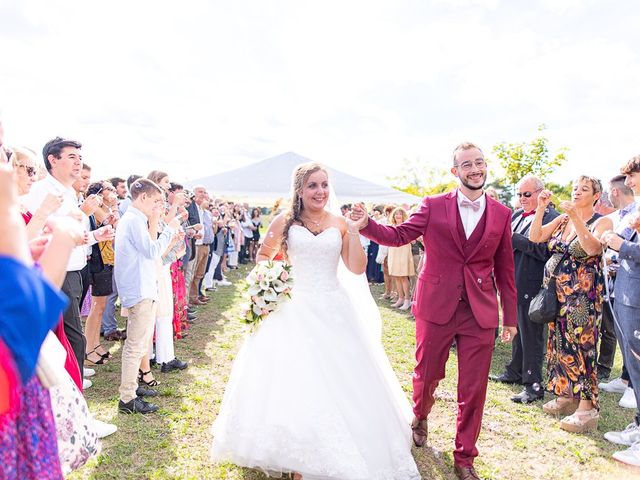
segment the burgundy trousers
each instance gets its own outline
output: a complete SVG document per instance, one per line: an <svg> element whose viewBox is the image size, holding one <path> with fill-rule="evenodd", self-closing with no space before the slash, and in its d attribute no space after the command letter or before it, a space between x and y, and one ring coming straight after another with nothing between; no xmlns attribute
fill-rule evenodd
<svg viewBox="0 0 640 480"><path fill-rule="evenodd" d="M416 365L413 377L414 399L414 412L419 421L427 418L434 404L434 393L441 379L445 378L445 368L452 342L456 340L458 360L458 407L454 459L456 464L463 466L471 466L478 453L476 443L480 432L489 374L495 338L495 328L484 329L479 326L469 305L462 299L450 321L443 325L428 322L416 317Z"/></svg>

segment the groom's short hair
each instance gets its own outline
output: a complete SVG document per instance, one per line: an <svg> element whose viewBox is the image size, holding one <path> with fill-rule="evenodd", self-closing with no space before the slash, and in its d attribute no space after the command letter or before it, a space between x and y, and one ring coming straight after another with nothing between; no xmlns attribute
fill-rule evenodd
<svg viewBox="0 0 640 480"><path fill-rule="evenodd" d="M471 142L463 142L457 146L454 150L453 153L452 158L454 165L456 162L456 157L458 152L460 151L467 150L475 148L479 150L483 155L484 156L482 149L475 144Z"/></svg>

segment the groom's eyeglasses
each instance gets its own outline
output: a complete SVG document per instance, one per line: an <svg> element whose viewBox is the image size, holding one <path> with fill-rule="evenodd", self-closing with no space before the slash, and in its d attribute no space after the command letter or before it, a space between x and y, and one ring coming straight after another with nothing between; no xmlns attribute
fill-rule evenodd
<svg viewBox="0 0 640 480"><path fill-rule="evenodd" d="M482 169L486 167L486 161L483 159L478 159L473 162L469 161L466 161L460 164L454 164L454 166L459 167L461 170L466 171L471 170L471 168L475 165L478 169Z"/></svg>
<svg viewBox="0 0 640 480"><path fill-rule="evenodd" d="M535 193L541 190L542 189L537 189L539 190L522 192L517 192L516 195L520 198L522 197L529 198Z"/></svg>

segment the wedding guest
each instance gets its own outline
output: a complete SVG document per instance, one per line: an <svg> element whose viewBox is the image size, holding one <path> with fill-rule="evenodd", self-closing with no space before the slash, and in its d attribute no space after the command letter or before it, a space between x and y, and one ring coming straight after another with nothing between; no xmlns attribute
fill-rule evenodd
<svg viewBox="0 0 640 480"><path fill-rule="evenodd" d="M89 282L91 286L91 308L85 323L85 335L87 339L85 361L92 365L101 365L107 363L112 357L108 351L101 345L99 333L103 316L109 296L112 295L114 255L113 239L96 243L92 247L89 262ZM99 226L111 225L115 231L119 219L117 211L116 192L115 188L109 182L95 182L86 189L89 196L94 195L102 200L89 218L92 231Z"/></svg>
<svg viewBox="0 0 640 480"><path fill-rule="evenodd" d="M184 238L179 226L178 231L173 235L170 243L155 262L157 285L157 301L155 305L155 361L161 365L161 370L164 374L174 370L182 370L187 368L187 363L176 358L174 346L173 317L173 310L174 306L171 273L171 264L184 254ZM170 189L171 185L167 174L160 171L152 171L147 177L162 189L164 206L157 223L149 222L149 231L152 239L157 238L165 229L168 221L175 219L181 220L177 215L177 211L180 204L177 200L183 197L174 198L174 203L168 203L164 200ZM145 375L150 375L145 363L139 371L139 380L145 383Z"/></svg>
<svg viewBox="0 0 640 480"><path fill-rule="evenodd" d="M2 396L0 418L0 478L33 480L63 478L58 452L56 430L49 393L34 374L41 346L49 330L57 323L66 303L66 299L38 269L32 268L32 260L27 244L26 230L18 207L17 190L11 165L0 163L0 227L4 233L0 237L0 264L3 274L0 278L0 287L3 294L0 299L0 378L9 380L9 398ZM67 257L74 244L73 239L67 235ZM58 251L59 264L64 265L66 258ZM62 278L64 270L63 266L57 277Z"/></svg>
<svg viewBox="0 0 640 480"><path fill-rule="evenodd" d="M551 275L555 276L559 310L556 320L549 324L547 352L548 391L558 397L542 406L546 414L565 415L559 424L562 429L580 434L595 429L599 419L599 408L597 380L596 353L603 302L604 284L601 266L603 250L600 238L603 232L612 228L611 220L596 213L594 207L602 192L601 181L589 176L580 176L573 184L572 201L562 202L560 206L565 213L543 226L542 221L552 193L545 189L539 194L537 207L530 230L529 239L534 242L547 242L551 257L545 265L545 285Z"/></svg>
<svg viewBox="0 0 640 480"><path fill-rule="evenodd" d="M122 353L122 364L119 409L120 413L151 413L158 410L157 406L144 400L140 395L155 395L155 391L138 386L137 379L141 361L148 351L155 322L154 305L158 298L156 262L166 250L179 227L179 218L172 219L157 239L151 237L148 224L156 225L164 209L163 190L149 179L138 179L130 187L132 202L124 216L120 220L115 240L118 251L115 264L114 273L122 305L129 310L128 330Z"/></svg>
<svg viewBox="0 0 640 480"><path fill-rule="evenodd" d="M606 256L610 295L604 306L602 324L602 331L598 361L598 379L608 379L613 364L616 347L616 337L612 310L615 299L615 279L620 265L618 259L618 252L608 248ZM626 175L618 175L609 182L609 194L611 202L617 210L608 217L612 219L614 226L614 231L624 239L629 240L633 234L633 230L629 225L630 220L635 217L632 213L637 213L638 205L634 198L634 191L626 185ZM623 393L619 403L621 407L635 409L637 408L633 386L626 368L623 353L623 366L621 376L609 382L603 382L598 385L601 390L613 393Z"/></svg>
<svg viewBox="0 0 640 480"><path fill-rule="evenodd" d="M369 282L379 284L384 282L384 275L382 270L381 263L377 261L380 248L379 244L370 240L367 249L367 278ZM378 220L382 215L383 207L379 205L373 208L372 213L374 219Z"/></svg>
<svg viewBox="0 0 640 480"><path fill-rule="evenodd" d="M630 232L626 232L629 238L612 231L605 232L602 236L602 242L609 247L619 252L619 265L614 286L615 301L614 305L616 333L621 345L623 355L630 379L634 385L640 385L640 340L637 333L640 329L640 298L637 294L640 290L640 247L638 239L638 233L640 229L640 217L635 212L628 223ZM615 452L613 458L623 463L634 466L640 466L640 411L637 407L640 402L640 392L635 391L636 409L634 421L628 425L626 429L620 432L606 432L605 437L608 441L630 447L626 450ZM630 159L622 169L622 173L625 177L625 185L633 190L634 194L640 194L640 155Z"/></svg>
<svg viewBox="0 0 640 480"><path fill-rule="evenodd" d="M22 198L26 208L31 211L35 211L49 194L63 197L62 203L52 216L64 216L78 212L78 203L76 194L72 184L81 177L82 163L80 156L81 143L73 140L57 137L47 143L43 149L43 155L48 174L44 180L34 183L29 194ZM81 299L83 289L81 272L87 264L86 259L87 255L86 246L79 246L74 249L69 260L66 277L61 290L66 294L70 301L69 305L63 315L65 332L73 349L80 371L82 372L86 343L80 319L80 311ZM106 226L94 231L90 236L87 231L87 241L90 246L99 241L105 241L113 238L113 232L111 226Z"/></svg>
<svg viewBox="0 0 640 480"><path fill-rule="evenodd" d="M126 182L123 178L117 177L113 177L109 179L108 178L108 182L115 188L118 201L124 200L127 194L127 187Z"/></svg>
<svg viewBox="0 0 640 480"><path fill-rule="evenodd" d="M512 242L514 254L516 287L518 296L517 314L518 324L518 335L513 339L511 361L505 367L505 372L498 376L492 376L491 379L498 382L522 384L524 388L521 392L510 399L517 403L528 403L544 398L542 370L544 351L544 325L533 323L529 317L529 308L531 301L538 293L542 284L545 264L550 257L546 243L533 243L528 237L538 202L538 196L544 189L544 183L537 177L530 175L519 180L517 195L522 208L514 212L512 219ZM558 212L547 205L542 218L543 225L548 223L558 216Z"/></svg>
<svg viewBox="0 0 640 480"><path fill-rule="evenodd" d="M389 274L394 280L398 294L398 300L391 306L404 310L408 310L411 305L411 298L409 277L415 276L415 270L412 252L410 243L399 246L390 246L388 252L388 268ZM392 211L390 225L397 226L405 222L408 218L408 213L403 207L397 207Z"/></svg>
<svg viewBox="0 0 640 480"><path fill-rule="evenodd" d="M190 306L196 306L205 304L207 300L199 298L198 290L199 280L195 282L196 273L202 273L201 279L204 275L201 270L203 270L206 264L207 255L207 251L203 243L202 220L203 213L201 205L205 198L206 194L205 186L199 185L194 188L194 199L187 209L189 213L189 224L195 228L197 232L192 243L194 250L193 257L189 262L185 276ZM198 269L200 265L200 272Z"/></svg>
<svg viewBox="0 0 640 480"><path fill-rule="evenodd" d="M251 217L251 221L253 225L253 235L251 239L250 248L250 258L251 262L256 262L256 257L257 251L259 247L261 236L260 229L262 226L261 212L260 208L252 208Z"/></svg>

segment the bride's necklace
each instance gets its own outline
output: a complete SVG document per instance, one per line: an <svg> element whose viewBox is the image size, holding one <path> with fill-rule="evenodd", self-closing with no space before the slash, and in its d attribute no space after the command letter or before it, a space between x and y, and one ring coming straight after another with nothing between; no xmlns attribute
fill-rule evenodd
<svg viewBox="0 0 640 480"><path fill-rule="evenodd" d="M310 218L305 218L301 216L300 215L300 219L305 227L309 230L313 232L319 232L326 216L326 212L325 211L317 221ZM309 228L309 224L313 225L315 227L313 228Z"/></svg>

